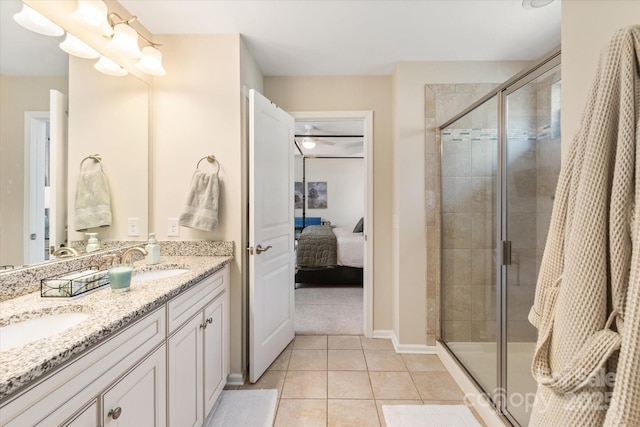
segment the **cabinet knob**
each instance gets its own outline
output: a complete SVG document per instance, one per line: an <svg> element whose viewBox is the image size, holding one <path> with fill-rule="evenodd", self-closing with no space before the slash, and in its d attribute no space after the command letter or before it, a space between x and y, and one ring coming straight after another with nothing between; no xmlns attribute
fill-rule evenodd
<svg viewBox="0 0 640 427"><path fill-rule="evenodd" d="M200 330L201 329L205 329L207 325L207 323L205 322L199 325Z"/></svg>
<svg viewBox="0 0 640 427"><path fill-rule="evenodd" d="M206 319L206 323L211 324L213 321L212 317L210 317Z"/></svg>
<svg viewBox="0 0 640 427"><path fill-rule="evenodd" d="M114 420L119 418L122 412L122 411L121 407L116 407L118 408L112 409L108 412L108 416L113 418Z"/></svg>

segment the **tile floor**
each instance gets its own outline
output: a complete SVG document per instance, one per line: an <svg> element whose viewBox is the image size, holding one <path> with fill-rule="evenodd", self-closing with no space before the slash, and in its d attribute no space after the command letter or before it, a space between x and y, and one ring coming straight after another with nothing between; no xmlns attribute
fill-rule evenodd
<svg viewBox="0 0 640 427"><path fill-rule="evenodd" d="M257 383L234 387L229 389L251 389L274 388L278 390L278 406L274 425L278 427L291 426L299 427L328 426L385 426L382 404L463 404L463 394L436 355L396 354L390 340L365 338L361 336L305 336L299 335L281 354Z"/></svg>

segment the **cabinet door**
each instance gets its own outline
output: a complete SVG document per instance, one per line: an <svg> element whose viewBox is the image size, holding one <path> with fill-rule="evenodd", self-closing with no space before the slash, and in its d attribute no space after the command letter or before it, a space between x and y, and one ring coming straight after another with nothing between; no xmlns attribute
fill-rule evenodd
<svg viewBox="0 0 640 427"><path fill-rule="evenodd" d="M166 355L165 346L163 345L148 357L119 381L108 391L103 395L103 411L102 418L105 427L153 427L166 425Z"/></svg>
<svg viewBox="0 0 640 427"><path fill-rule="evenodd" d="M168 352L169 362L168 374L169 378L169 425L175 427L201 426L203 422L203 376L202 369L203 337L204 321L202 311L179 329L168 341L169 348Z"/></svg>
<svg viewBox="0 0 640 427"><path fill-rule="evenodd" d="M94 427L98 425L98 409L97 400L94 400L88 407L83 410L70 421L63 426L65 427Z"/></svg>
<svg viewBox="0 0 640 427"><path fill-rule="evenodd" d="M225 320L227 316L227 293L225 293L205 307L204 313L206 325L204 332L204 410L205 417L212 408L226 383L227 366L227 333L225 329L228 322Z"/></svg>

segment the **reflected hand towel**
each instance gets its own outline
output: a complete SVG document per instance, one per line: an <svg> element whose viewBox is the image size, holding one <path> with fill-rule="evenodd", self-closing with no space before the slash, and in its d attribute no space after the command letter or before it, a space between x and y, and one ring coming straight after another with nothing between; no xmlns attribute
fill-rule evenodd
<svg viewBox="0 0 640 427"><path fill-rule="evenodd" d="M182 226L207 231L214 231L218 225L218 210L219 184L218 173L207 173L196 169L191 180L191 185L184 209L179 219L179 225Z"/></svg>
<svg viewBox="0 0 640 427"><path fill-rule="evenodd" d="M110 226L112 222L112 215L110 201L110 193L107 179L102 170L96 170L92 171L81 171L78 178L75 205L75 231L81 231L96 227Z"/></svg>

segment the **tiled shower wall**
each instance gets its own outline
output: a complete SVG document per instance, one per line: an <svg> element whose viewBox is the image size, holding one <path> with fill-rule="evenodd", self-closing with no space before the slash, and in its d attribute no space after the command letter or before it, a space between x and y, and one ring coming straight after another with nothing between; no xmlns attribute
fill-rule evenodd
<svg viewBox="0 0 640 427"><path fill-rule="evenodd" d="M425 85L425 120L426 168L425 172L426 204L426 231L427 253L426 267L427 283L427 345L434 345L439 336L440 330L440 224L441 220L440 213L441 196L440 185L440 141L437 132L437 126L461 111L493 89L498 84L490 83L486 84L443 84Z"/></svg>
<svg viewBox="0 0 640 427"><path fill-rule="evenodd" d="M465 108L494 88L496 84L462 84L458 85L427 85L425 93L427 162L426 179L427 235L427 338L430 345L434 343L440 331L440 309L447 341L494 341L496 337L495 273L491 265L495 263L495 159L497 147L496 114L494 104L475 111L455 124L456 130L445 137L458 139L448 156L457 160L450 165L440 165L439 142L435 127ZM510 95L508 182L509 235L513 242L513 263L508 272L508 333L510 341L535 341L535 329L530 326L526 317L533 300L537 275L547 233L559 167L559 73ZM440 277L440 248L444 257L442 277ZM441 166L445 193L441 195ZM440 209L444 214L440 236Z"/></svg>

